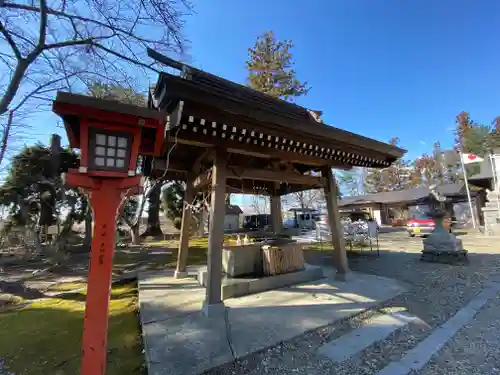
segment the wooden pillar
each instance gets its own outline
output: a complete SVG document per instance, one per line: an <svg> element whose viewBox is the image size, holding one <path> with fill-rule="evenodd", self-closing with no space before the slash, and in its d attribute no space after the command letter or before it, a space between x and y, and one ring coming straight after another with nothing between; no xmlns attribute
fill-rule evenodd
<svg viewBox="0 0 500 375"><path fill-rule="evenodd" d="M224 307L221 296L222 266L222 247L224 236L224 224L225 208L227 151L224 149L217 149L214 162L212 177L211 198L208 247L208 265L206 293L203 310L206 316L213 315L223 311Z"/></svg>
<svg viewBox="0 0 500 375"><path fill-rule="evenodd" d="M283 229L282 212L281 205L281 197L280 195L276 195L276 190L274 194L274 195L270 197L271 213L271 218L273 231L276 235L277 234L281 233ZM277 185L279 186L279 182Z"/></svg>
<svg viewBox="0 0 500 375"><path fill-rule="evenodd" d="M270 200L271 206L271 218L273 231L276 235L282 232L282 222L281 201L281 197L279 196L271 196Z"/></svg>
<svg viewBox="0 0 500 375"><path fill-rule="evenodd" d="M331 231L332 243L334 249L333 252L333 261L337 271L336 278L340 280L346 280L349 272L344 236L338 204L338 188L331 168L325 167L322 171L322 175L326 178L325 195L328 214L328 219Z"/></svg>
<svg viewBox="0 0 500 375"><path fill-rule="evenodd" d="M189 178L186 183L186 188L184 196L183 210L179 245L176 270L174 274L175 278L184 278L188 276L186 269L189 247L189 241L192 218L192 206L194 195L193 179Z"/></svg>

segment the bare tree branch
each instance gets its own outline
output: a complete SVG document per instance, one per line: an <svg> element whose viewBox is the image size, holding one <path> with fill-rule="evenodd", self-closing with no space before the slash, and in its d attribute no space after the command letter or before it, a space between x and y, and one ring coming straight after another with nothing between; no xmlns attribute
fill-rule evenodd
<svg viewBox="0 0 500 375"><path fill-rule="evenodd" d="M16 111L17 110L22 106L23 106L25 102L33 96L37 94L42 94L46 92L52 92L53 90L54 89L45 90L43 89L53 85L58 82L65 80L74 76L75 76L81 72L74 72L69 75L64 77L51 80L39 86L32 91L27 94L23 98L12 111Z"/></svg>
<svg viewBox="0 0 500 375"><path fill-rule="evenodd" d="M23 135L30 122L18 120L45 108L54 91L62 89L79 92L86 91L91 84L97 80L104 83L111 83L132 88L140 82L139 77L147 77L148 72L159 72L147 59L146 47L161 51L180 53L184 51L185 41L182 37L183 17L193 12L191 6L186 0L143 0L128 2L117 0L61 0L57 1L39 0L0 0L0 44L5 43L6 48L1 48L0 61L6 67L3 71L8 73L0 77L0 116L15 110L16 127L20 125ZM9 137L18 133L13 128L7 133ZM130 69L131 64L137 68Z"/></svg>
<svg viewBox="0 0 500 375"><path fill-rule="evenodd" d="M22 59L22 56L15 42L12 38L10 34L5 28L2 22L0 22L0 31L3 35L10 46L15 56L18 60Z"/></svg>
<svg viewBox="0 0 500 375"><path fill-rule="evenodd" d="M39 8L40 17L39 36L39 40L37 45L33 53L36 54L41 52L45 46L47 29L48 15L48 10L47 5L45 0L40 0L40 10Z"/></svg>
<svg viewBox="0 0 500 375"><path fill-rule="evenodd" d="M72 2L62 2L59 10L47 6L46 0L40 0L39 5L3 2L0 7L10 11L23 12L28 15L37 13L39 20L39 30L37 40L34 44L30 38L25 36L23 28L10 31L2 24L2 34L13 50L17 63L11 66L5 58L1 60L13 71L0 102L0 114L6 113L17 94L28 69L34 71L32 64L47 51L70 47L85 47L77 53L82 55L83 59L74 58L60 63L59 71L70 72L75 69L65 69L61 66L69 64L73 65L83 62L90 67L85 71L104 71L107 75L120 74L125 78L129 73L120 67L115 63L121 61L127 62L148 70L159 71L150 64L142 62L136 47L144 48L150 45L168 45L170 38L164 37L150 38L151 32L136 32L138 26L149 28L149 24L156 24L174 34L174 45L180 46L183 42L179 34L182 24L179 20L180 14L174 10L175 0L143 0L137 5L124 6L121 14L121 3L117 4L119 9L114 10L109 4L91 0L87 0L92 16L77 14L68 6ZM49 16L54 17L54 21L67 22L69 34L67 40L47 42L47 30L57 30L49 28ZM23 47L30 49L23 59L23 54L14 37L23 42ZM95 48L106 52L108 56L96 54ZM188 8L188 3L178 0ZM117 58L116 62L112 61L108 57ZM46 80L42 79L41 85L45 85ZM51 39L60 39L57 35ZM103 44L109 38L109 43ZM56 33L61 34L58 28ZM94 13L97 18L93 18Z"/></svg>
<svg viewBox="0 0 500 375"><path fill-rule="evenodd" d="M93 38L88 38L90 39L76 40L69 40L62 42L45 45L43 49L44 51L47 50L66 47L72 46L83 45L88 45L92 44Z"/></svg>
<svg viewBox="0 0 500 375"><path fill-rule="evenodd" d="M155 72L160 73L160 71L149 65L133 59L107 48L102 45L98 43L92 43L92 45L102 50L131 63L140 66L154 71Z"/></svg>
<svg viewBox="0 0 500 375"><path fill-rule="evenodd" d="M36 47L36 44L35 44L29 39L25 37L19 33L15 32L14 30L10 30L10 34L16 38L17 38L29 44L34 48Z"/></svg>
<svg viewBox="0 0 500 375"><path fill-rule="evenodd" d="M18 91L22 80L29 66L29 62L23 58L18 61L9 83L0 101L0 115L5 113L8 111L8 107L14 98Z"/></svg>
<svg viewBox="0 0 500 375"><path fill-rule="evenodd" d="M70 14L52 9L46 9L47 14L54 15L65 18L71 20L76 20L80 21L94 24L101 27L115 31L144 42L147 43L154 43L156 40L143 37L140 37L129 30L124 29L119 27L115 25L110 25L95 19L90 18L76 15L74 14ZM23 10L33 12L41 12L41 9L37 7L20 4L12 3L6 3L1 7L7 8ZM169 24L164 24L168 27ZM178 41L180 44L180 39Z"/></svg>

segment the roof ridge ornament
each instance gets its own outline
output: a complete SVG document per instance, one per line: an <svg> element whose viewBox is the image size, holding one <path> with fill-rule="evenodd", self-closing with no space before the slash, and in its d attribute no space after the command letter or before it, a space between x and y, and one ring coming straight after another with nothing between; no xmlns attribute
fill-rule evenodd
<svg viewBox="0 0 500 375"><path fill-rule="evenodd" d="M316 122L323 123L322 117L323 111L318 110L314 110L308 109L307 110L310 115Z"/></svg>
<svg viewBox="0 0 500 375"><path fill-rule="evenodd" d="M188 80L192 80L192 76L193 72L192 73L192 68L185 64L183 64L181 72L181 78Z"/></svg>

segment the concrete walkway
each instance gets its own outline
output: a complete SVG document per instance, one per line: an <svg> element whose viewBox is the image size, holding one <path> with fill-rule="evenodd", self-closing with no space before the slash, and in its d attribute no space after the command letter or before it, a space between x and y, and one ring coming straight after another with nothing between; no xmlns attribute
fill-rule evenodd
<svg viewBox="0 0 500 375"><path fill-rule="evenodd" d="M407 290L406 286L393 280L377 276L356 273L349 282L341 282L333 280L334 270L326 267L324 273L326 277L318 281L248 296L226 300L227 311L219 317L206 318L200 312L206 290L199 286L194 277L182 280L175 280L169 271L141 274L139 278L139 300L145 352L149 375L194 375L277 344L334 322L354 315L379 304Z"/></svg>

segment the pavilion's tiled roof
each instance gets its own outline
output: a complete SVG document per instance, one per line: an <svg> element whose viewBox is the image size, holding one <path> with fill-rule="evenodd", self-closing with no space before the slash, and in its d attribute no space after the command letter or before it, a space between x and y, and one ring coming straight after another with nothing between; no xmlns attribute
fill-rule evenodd
<svg viewBox="0 0 500 375"><path fill-rule="evenodd" d="M345 197L340 200L339 205L343 206L360 205L370 203L382 203L386 204L404 202L413 202L430 196L431 190L427 187L416 187L397 191L383 192L359 196ZM445 184L437 186L436 189L439 194L446 197L450 197L465 194L464 184L454 183L449 184Z"/></svg>

